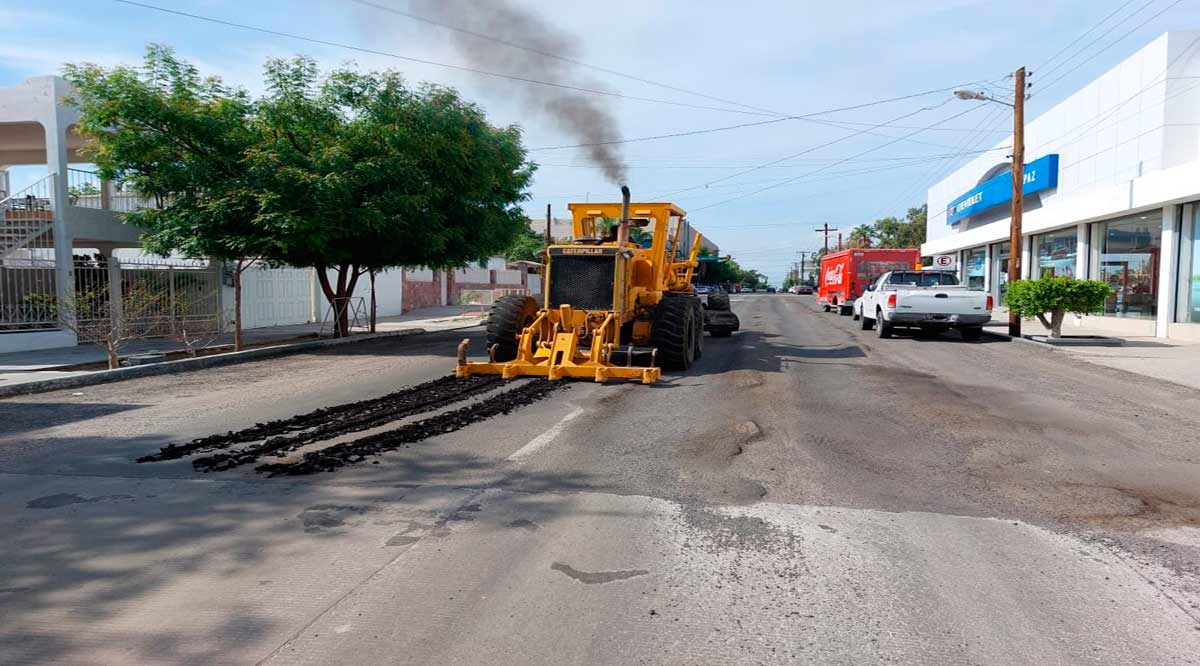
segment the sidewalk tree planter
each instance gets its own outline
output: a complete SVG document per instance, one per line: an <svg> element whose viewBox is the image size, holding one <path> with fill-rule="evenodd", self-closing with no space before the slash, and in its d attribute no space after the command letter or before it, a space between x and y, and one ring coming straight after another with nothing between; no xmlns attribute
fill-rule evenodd
<svg viewBox="0 0 1200 666"><path fill-rule="evenodd" d="M1014 313L1023 318L1036 317L1051 333L1050 338L1062 338L1061 330L1066 314L1071 313L1081 315L1101 311L1112 289L1105 282L1094 280L1083 280L1066 277L1053 277L1033 280L1020 280L1009 284L1005 297L1005 305Z"/></svg>
<svg viewBox="0 0 1200 666"><path fill-rule="evenodd" d="M241 269L256 263L314 268L328 303L345 303L363 275L398 266L453 267L485 259L505 249L527 228L521 205L533 174L517 127L491 126L481 108L463 99L452 89L429 85L409 86L397 72L365 73L343 70L322 74L313 59L269 60L264 67L265 93L260 98L206 76L162 46L150 46L142 67L69 66L66 71L82 116L80 131L91 140L91 157L104 179L124 181L157 202L157 206L127 214L126 220L144 230L143 245L148 251L220 259L234 264L235 292L240 286ZM343 307L335 327L339 337L350 333Z"/></svg>

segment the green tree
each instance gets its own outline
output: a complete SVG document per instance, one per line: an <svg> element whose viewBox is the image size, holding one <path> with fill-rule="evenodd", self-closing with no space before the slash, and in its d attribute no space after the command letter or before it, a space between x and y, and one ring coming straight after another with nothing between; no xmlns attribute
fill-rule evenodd
<svg viewBox="0 0 1200 666"><path fill-rule="evenodd" d="M130 214L128 220L146 230L144 245L151 251L231 259L260 258L271 263L314 267L325 296L337 314L337 334L348 335L347 304L360 276L394 266L452 267L483 259L510 246L527 226L519 206L533 173L516 128L490 126L482 110L446 88L426 85L410 88L397 73L334 72L323 77L312 59L269 60L265 68L267 95L257 100L212 78L201 78L196 69L162 47L151 46L143 67L106 70L90 65L68 67L68 78L76 85L84 133L93 139L94 159L103 177L130 182L135 189L156 197L161 207Z"/></svg>
<svg viewBox="0 0 1200 666"><path fill-rule="evenodd" d="M1004 301L1011 311L1024 318L1035 317L1051 332L1051 337L1061 337L1061 326L1067 313L1085 314L1100 311L1111 292L1110 285L1098 280L1084 280L1066 277L1055 277L1032 280L1018 280L1008 285Z"/></svg>
<svg viewBox="0 0 1200 666"><path fill-rule="evenodd" d="M545 235L527 229L524 233L519 234L504 253L505 257L508 261L523 261L540 262L544 261L543 251L545 247Z"/></svg>
<svg viewBox="0 0 1200 666"><path fill-rule="evenodd" d="M857 225L850 233L848 238L850 247L865 248L871 247L873 241L874 231L872 226L868 225Z"/></svg>
<svg viewBox="0 0 1200 666"><path fill-rule="evenodd" d="M323 80L312 59L270 60L266 68L268 95L260 103L256 121L265 140L246 160L262 190L271 194L262 211L271 227L285 232L283 262L314 267L329 303L346 304L360 274L391 266L461 266L502 251L528 227L520 206L534 169L527 163L517 127L493 128L480 108L461 99L455 91L435 86L407 87L398 73L335 72ZM344 306L338 309L341 334L348 332ZM327 278L327 271L336 274L336 284Z"/></svg>
<svg viewBox="0 0 1200 666"><path fill-rule="evenodd" d="M876 220L873 226L872 234L878 241L877 246L883 248L909 248L918 247L926 241L927 205L922 206L909 209L905 218L887 217Z"/></svg>
<svg viewBox="0 0 1200 666"><path fill-rule="evenodd" d="M192 258L210 257L231 263L235 291L235 348L242 348L241 274L257 258L276 258L281 250L280 240L258 226L260 193L245 168L245 158L260 139L252 123L254 105L245 91L225 86L218 78L202 78L195 67L175 57L170 48L150 45L141 67L118 67L108 71L94 65L67 65L66 76L77 92L73 101L81 110L80 133L90 138L91 159L104 179L127 181L131 188L156 201L159 206L125 214L125 220L141 228L144 249L164 256L176 252Z"/></svg>

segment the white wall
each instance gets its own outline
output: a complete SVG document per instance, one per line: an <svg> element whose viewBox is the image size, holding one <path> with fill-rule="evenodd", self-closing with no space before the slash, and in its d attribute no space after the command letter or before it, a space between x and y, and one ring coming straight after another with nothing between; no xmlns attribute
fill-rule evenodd
<svg viewBox="0 0 1200 666"><path fill-rule="evenodd" d="M1035 232L1039 221L1043 229L1081 222L1090 212L1100 216L1134 209L1132 181L1195 162L1200 156L1200 79L1184 78L1200 76L1200 31L1167 32L1051 109L1026 123L1026 163L1052 153L1060 154L1058 188L1038 194L1044 210L1027 207L1025 231ZM1006 161L1007 151L997 150L978 157L929 189L928 243L922 248L925 255L1001 239L1007 236L1008 216L986 224L947 224L946 205L976 185L988 169ZM994 144L998 148L1011 146L1011 135Z"/></svg>
<svg viewBox="0 0 1200 666"><path fill-rule="evenodd" d="M490 283L490 273L489 269L476 266L471 266L466 268L456 270L454 274L454 279L456 283Z"/></svg>

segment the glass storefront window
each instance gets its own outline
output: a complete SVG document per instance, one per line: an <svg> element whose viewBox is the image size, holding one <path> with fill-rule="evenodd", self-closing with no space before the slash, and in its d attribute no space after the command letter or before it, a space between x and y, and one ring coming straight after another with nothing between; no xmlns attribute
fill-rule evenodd
<svg viewBox="0 0 1200 666"><path fill-rule="evenodd" d="M986 250L983 248L977 248L967 252L966 265L967 287L973 290L983 290L985 283Z"/></svg>
<svg viewBox="0 0 1200 666"><path fill-rule="evenodd" d="M1034 237L1037 249L1037 276L1044 278L1051 277L1075 277L1077 242L1077 234L1075 228L1047 233Z"/></svg>
<svg viewBox="0 0 1200 666"><path fill-rule="evenodd" d="M1131 218L1100 223L1100 237L1099 278L1109 284L1113 291L1104 307L1104 313L1121 317L1153 318L1156 314L1161 238L1161 212Z"/></svg>

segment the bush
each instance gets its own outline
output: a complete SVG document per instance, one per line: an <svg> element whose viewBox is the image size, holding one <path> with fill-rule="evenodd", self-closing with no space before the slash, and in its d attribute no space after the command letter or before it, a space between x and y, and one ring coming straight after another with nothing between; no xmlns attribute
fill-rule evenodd
<svg viewBox="0 0 1200 666"><path fill-rule="evenodd" d="M1112 290L1105 282L1095 280L1083 280L1066 277L1055 277L1032 280L1019 280L1009 285L1005 297L1005 305L1014 313L1023 318L1037 317L1042 324L1051 330L1052 337L1060 337L1062 321L1067 313L1086 314L1101 311ZM1051 316L1050 320L1045 319L1048 312Z"/></svg>

